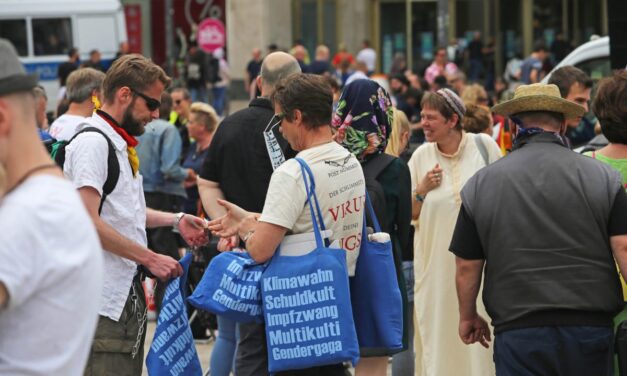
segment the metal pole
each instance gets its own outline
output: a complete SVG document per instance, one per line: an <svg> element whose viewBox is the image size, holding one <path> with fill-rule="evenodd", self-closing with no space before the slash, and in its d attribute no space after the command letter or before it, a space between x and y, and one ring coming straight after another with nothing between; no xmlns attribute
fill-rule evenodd
<svg viewBox="0 0 627 376"><path fill-rule="evenodd" d="M173 0L165 0L164 3L165 26L166 44L166 70L170 76L174 71L175 62L174 55L174 38L173 19L174 15L173 6Z"/></svg>
<svg viewBox="0 0 627 376"><path fill-rule="evenodd" d="M437 36L438 46L448 46L448 29L449 17L448 10L449 0L438 0L437 6L438 8L437 26L437 30L438 34Z"/></svg>
<svg viewBox="0 0 627 376"><path fill-rule="evenodd" d="M412 5L411 0L406 0L406 55L407 69L413 69L413 43L412 26L413 28L412 21Z"/></svg>

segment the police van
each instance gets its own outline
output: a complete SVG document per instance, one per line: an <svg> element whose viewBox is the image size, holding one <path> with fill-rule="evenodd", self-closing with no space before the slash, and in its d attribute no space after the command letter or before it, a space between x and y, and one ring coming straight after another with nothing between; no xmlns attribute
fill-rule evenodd
<svg viewBox="0 0 627 376"><path fill-rule="evenodd" d="M101 63L105 68L109 66L117 51L120 43L127 40L126 28L123 8L119 0L0 0L0 37L10 40L14 45L22 62L29 73L35 72L39 75L40 83L46 90L49 98L47 110L52 110L56 107L59 84L57 77L57 69L60 64L68 60L68 51L75 46L79 51L81 61L88 60L90 50L98 49L102 57Z"/></svg>

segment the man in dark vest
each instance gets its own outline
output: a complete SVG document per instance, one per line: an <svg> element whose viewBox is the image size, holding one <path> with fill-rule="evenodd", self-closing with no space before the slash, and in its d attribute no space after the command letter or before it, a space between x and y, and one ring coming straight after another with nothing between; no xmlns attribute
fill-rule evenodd
<svg viewBox="0 0 627 376"><path fill-rule="evenodd" d="M478 342L487 347L491 332L486 321L477 314L475 305L485 265L483 299L495 331L495 359L497 375L608 375L612 373L613 337L612 317L623 308L621 289L614 259L618 262L621 272L627 272L627 198L620 174L609 166L569 150L563 140L567 120L583 115L584 107L561 98L556 85L532 84L517 88L514 98L493 108L494 112L511 118L517 126L513 151L507 157L479 171L462 190L462 205L450 248L456 256L456 280L460 312L459 335L466 345Z"/></svg>

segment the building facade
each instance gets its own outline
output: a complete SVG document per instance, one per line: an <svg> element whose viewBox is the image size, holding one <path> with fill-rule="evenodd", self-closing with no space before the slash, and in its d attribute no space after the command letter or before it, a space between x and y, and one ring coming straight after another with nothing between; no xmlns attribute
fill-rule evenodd
<svg viewBox="0 0 627 376"><path fill-rule="evenodd" d="M318 44L325 43L335 54L340 44L344 44L349 52L357 53L364 39L369 40L378 54L378 72L388 73L395 55L403 54L409 66L419 70L432 59L434 48L455 43L464 46L476 31L481 32L485 44L493 39L495 50L495 67L497 72L501 72L507 60L516 55L523 57L529 54L535 41L542 40L549 46L560 34L575 46L589 40L591 35L608 35L607 0L152 0L122 0L125 6L133 7L133 14L141 13L141 22L135 17L133 22L141 24L142 51L159 63L170 64L184 52L184 40L194 32L194 25L207 17L221 18L226 25L227 37L226 51L235 87L240 85L253 48L260 48L265 52L268 45L275 44L287 51L297 39L302 41L312 57Z"/></svg>

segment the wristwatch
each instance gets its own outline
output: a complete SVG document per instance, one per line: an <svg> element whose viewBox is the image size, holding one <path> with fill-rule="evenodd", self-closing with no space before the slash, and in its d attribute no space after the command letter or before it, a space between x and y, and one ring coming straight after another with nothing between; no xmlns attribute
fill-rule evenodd
<svg viewBox="0 0 627 376"><path fill-rule="evenodd" d="M423 202L425 198L426 194L425 196L418 194L416 189L414 189L413 188L412 193L414 197L415 201L419 202Z"/></svg>
<svg viewBox="0 0 627 376"><path fill-rule="evenodd" d="M179 231L179 226L182 219L185 215L187 213L181 212L180 212L176 214L173 224L173 227L175 231Z"/></svg>

